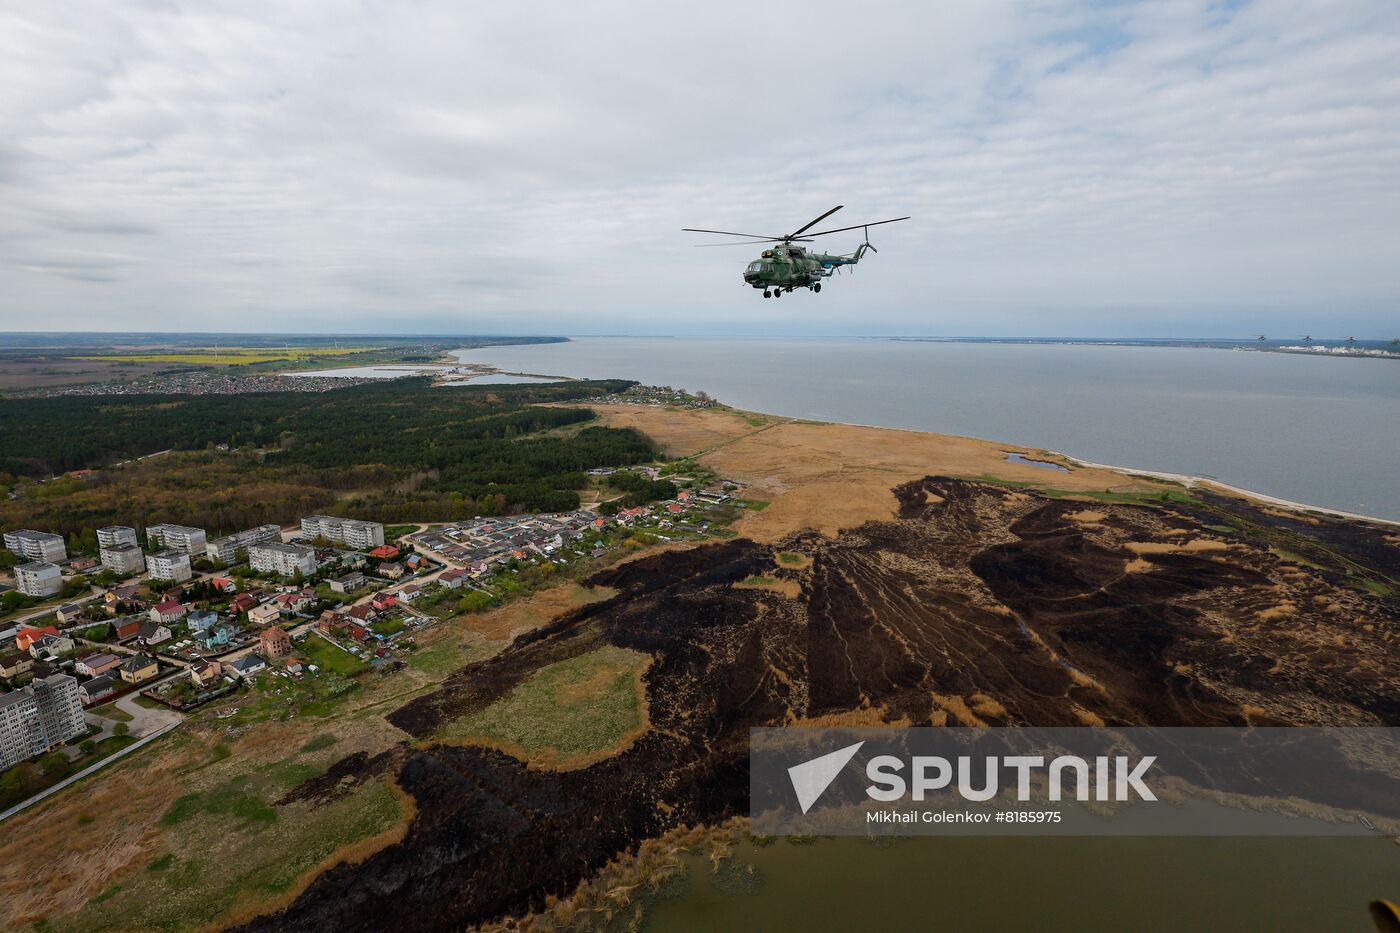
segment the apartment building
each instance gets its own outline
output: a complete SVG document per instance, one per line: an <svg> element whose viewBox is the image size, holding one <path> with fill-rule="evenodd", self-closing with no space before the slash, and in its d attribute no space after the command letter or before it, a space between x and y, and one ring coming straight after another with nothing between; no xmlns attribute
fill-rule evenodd
<svg viewBox="0 0 1400 933"><path fill-rule="evenodd" d="M161 551L151 555L147 560L147 564L151 578L178 582L183 582L192 578L192 570L189 554L176 550L170 549Z"/></svg>
<svg viewBox="0 0 1400 933"><path fill-rule="evenodd" d="M20 593L31 596L46 597L56 595L61 591L63 586L61 570L55 564L39 561L34 561L16 567L14 571L17 589Z"/></svg>
<svg viewBox="0 0 1400 933"><path fill-rule="evenodd" d="M35 561L54 563L67 559L66 546L63 538L58 535L27 529L3 533L3 541L5 548L22 557Z"/></svg>
<svg viewBox="0 0 1400 933"><path fill-rule="evenodd" d="M384 544L384 529L381 523L342 518L323 515L313 515L302 518L301 529L303 536L309 539L323 537L333 542L357 549L365 549Z"/></svg>
<svg viewBox="0 0 1400 933"><path fill-rule="evenodd" d="M77 680L67 674L55 674L35 681L22 689L0 696L0 770L7 769L87 732Z"/></svg>
<svg viewBox="0 0 1400 933"><path fill-rule="evenodd" d="M145 568L145 556L138 544L134 543L117 543L110 546L103 545L100 549L100 559L103 567L123 576L129 576L142 572Z"/></svg>
<svg viewBox="0 0 1400 933"><path fill-rule="evenodd" d="M204 529L168 524L159 524L146 527L147 539L150 547L178 551L194 557L205 555L207 548L207 537Z"/></svg>
<svg viewBox="0 0 1400 933"><path fill-rule="evenodd" d="M278 542L254 545L248 549L249 563L253 570L260 572L271 572L290 577L299 571L305 576L312 576L316 571L315 550L309 547Z"/></svg>
<svg viewBox="0 0 1400 933"><path fill-rule="evenodd" d="M279 542L281 538L281 527L275 524L268 524L208 541L207 554L211 559L227 564L235 564L245 558L249 548L254 545L272 542Z"/></svg>
<svg viewBox="0 0 1400 933"><path fill-rule="evenodd" d="M139 539L135 528L127 526L115 526L98 527L96 534L100 549L108 549L123 545L139 546Z"/></svg>

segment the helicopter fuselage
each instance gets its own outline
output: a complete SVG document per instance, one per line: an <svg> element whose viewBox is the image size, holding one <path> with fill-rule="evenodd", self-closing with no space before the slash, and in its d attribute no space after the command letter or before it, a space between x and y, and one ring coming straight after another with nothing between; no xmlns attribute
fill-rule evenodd
<svg viewBox="0 0 1400 933"><path fill-rule="evenodd" d="M791 291L799 287L819 291L821 280L830 276L838 267L857 264L868 247L861 245L854 254L846 255L809 252L803 247L785 244L764 250L760 256L749 264L743 273L744 283L759 290Z"/></svg>

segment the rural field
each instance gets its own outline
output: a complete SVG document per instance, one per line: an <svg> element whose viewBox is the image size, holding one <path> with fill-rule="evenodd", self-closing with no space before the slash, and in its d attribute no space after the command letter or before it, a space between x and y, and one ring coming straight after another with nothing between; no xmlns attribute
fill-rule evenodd
<svg viewBox="0 0 1400 933"><path fill-rule="evenodd" d="M213 366L247 365L277 361L299 362L321 360L380 350L381 347L313 348L300 347L294 348L236 347L194 347L158 352L118 353L73 357L80 360L111 362L160 363L180 363Z"/></svg>

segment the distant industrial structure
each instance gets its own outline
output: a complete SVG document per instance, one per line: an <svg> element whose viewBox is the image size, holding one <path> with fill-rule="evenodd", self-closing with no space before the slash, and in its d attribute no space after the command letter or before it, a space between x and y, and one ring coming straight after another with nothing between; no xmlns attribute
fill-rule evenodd
<svg viewBox="0 0 1400 933"><path fill-rule="evenodd" d="M303 536L309 539L323 538L356 549L366 549L384 544L384 526L376 522L355 520L323 515L313 515L302 518L301 529Z"/></svg>

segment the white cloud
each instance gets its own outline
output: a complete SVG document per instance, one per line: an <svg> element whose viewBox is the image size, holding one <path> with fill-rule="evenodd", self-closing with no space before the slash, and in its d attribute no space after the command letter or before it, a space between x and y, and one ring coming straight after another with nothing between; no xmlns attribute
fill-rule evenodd
<svg viewBox="0 0 1400 933"><path fill-rule="evenodd" d="M313 3L12 4L0 17L0 276L0 329L248 329L318 331L1157 333L1392 329L1400 279L1400 9L1390 2L1061 4L1057 3L546 4L512 5ZM695 250L682 225L781 232L840 202L850 222L909 213L914 221L881 230L870 265L818 295L767 303L738 284L748 247Z"/></svg>

